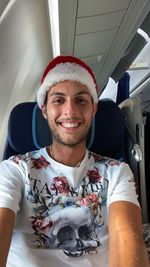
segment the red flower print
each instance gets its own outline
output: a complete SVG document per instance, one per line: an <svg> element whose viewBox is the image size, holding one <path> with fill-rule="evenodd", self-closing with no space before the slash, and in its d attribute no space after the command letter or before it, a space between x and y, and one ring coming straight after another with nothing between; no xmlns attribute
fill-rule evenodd
<svg viewBox="0 0 150 267"><path fill-rule="evenodd" d="M42 156L41 156L37 159L33 158L31 159L33 164L33 168L38 169L46 168L50 163Z"/></svg>
<svg viewBox="0 0 150 267"><path fill-rule="evenodd" d="M90 194L85 197L86 198L81 199L80 204L82 206L86 206L94 208L92 209L97 209L98 205L98 198L96 194Z"/></svg>
<svg viewBox="0 0 150 267"><path fill-rule="evenodd" d="M32 216L30 217L29 218L30 222L31 221L32 228L36 231L42 230L43 231L47 228L51 228L53 224L53 222L49 219L51 218L45 218L41 216L42 217L37 217Z"/></svg>
<svg viewBox="0 0 150 267"><path fill-rule="evenodd" d="M50 189L55 190L56 190L60 193L66 193L70 192L69 185L67 180L65 176L57 176L59 177L54 177L53 180L52 184L50 188Z"/></svg>
<svg viewBox="0 0 150 267"><path fill-rule="evenodd" d="M103 176L100 176L98 168L94 167L94 169L92 170L88 170L87 175L89 178L89 182L92 183L96 183L100 181L102 177Z"/></svg>
<svg viewBox="0 0 150 267"><path fill-rule="evenodd" d="M22 158L21 155L16 155L10 158L10 159L16 163L17 164L19 164L19 162Z"/></svg>
<svg viewBox="0 0 150 267"><path fill-rule="evenodd" d="M111 166L118 165L116 166L120 165L120 162L116 160L112 159L108 161L108 164Z"/></svg>

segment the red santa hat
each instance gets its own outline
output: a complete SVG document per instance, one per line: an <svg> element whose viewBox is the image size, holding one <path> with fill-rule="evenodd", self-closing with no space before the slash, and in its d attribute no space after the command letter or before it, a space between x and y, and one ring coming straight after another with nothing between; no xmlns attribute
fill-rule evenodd
<svg viewBox="0 0 150 267"><path fill-rule="evenodd" d="M45 101L46 95L48 90L54 85L59 82L66 80L77 81L87 86L92 97L94 102L97 103L98 101L98 88L95 77L90 67L85 63L78 58L71 56L64 56L60 55L60 56L55 57L48 65L45 70L41 79L41 85L37 93L37 102L39 107L41 108Z"/></svg>

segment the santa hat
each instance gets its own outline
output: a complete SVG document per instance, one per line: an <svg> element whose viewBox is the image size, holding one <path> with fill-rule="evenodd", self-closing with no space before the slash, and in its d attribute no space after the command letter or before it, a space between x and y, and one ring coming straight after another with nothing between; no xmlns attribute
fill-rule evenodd
<svg viewBox="0 0 150 267"><path fill-rule="evenodd" d="M98 101L98 88L95 77L90 67L85 63L78 58L71 56L63 56L61 55L56 57L49 63L44 72L41 81L41 85L37 93L37 102L39 107L41 108L45 101L46 95L48 90L54 85L59 82L66 80L77 81L87 86L92 97L94 102L97 103Z"/></svg>

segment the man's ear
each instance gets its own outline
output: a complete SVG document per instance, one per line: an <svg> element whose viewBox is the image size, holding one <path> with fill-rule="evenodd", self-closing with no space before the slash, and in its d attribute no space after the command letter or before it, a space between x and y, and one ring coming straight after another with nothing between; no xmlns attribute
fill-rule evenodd
<svg viewBox="0 0 150 267"><path fill-rule="evenodd" d="M93 117L94 117L97 111L98 105L97 103L93 103Z"/></svg>
<svg viewBox="0 0 150 267"><path fill-rule="evenodd" d="M43 104L41 108L42 114L45 119L47 119L47 108L45 104Z"/></svg>

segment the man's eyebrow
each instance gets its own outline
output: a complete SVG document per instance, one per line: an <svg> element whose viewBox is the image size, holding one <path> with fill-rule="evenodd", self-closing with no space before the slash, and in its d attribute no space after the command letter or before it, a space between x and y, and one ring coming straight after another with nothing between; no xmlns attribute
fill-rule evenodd
<svg viewBox="0 0 150 267"><path fill-rule="evenodd" d="M79 92L75 95L80 95L84 94L91 95L88 91L81 91Z"/></svg>
<svg viewBox="0 0 150 267"><path fill-rule="evenodd" d="M51 96L58 96L56 95L60 96L64 96L65 94L61 92L54 92L49 95Z"/></svg>
<svg viewBox="0 0 150 267"><path fill-rule="evenodd" d="M66 94L62 92L54 92L49 95L51 96L66 96ZM89 95L90 97L91 94L89 92L85 91L81 91L76 94L75 95L75 96L84 95L82 94Z"/></svg>

